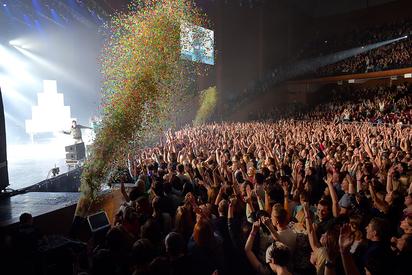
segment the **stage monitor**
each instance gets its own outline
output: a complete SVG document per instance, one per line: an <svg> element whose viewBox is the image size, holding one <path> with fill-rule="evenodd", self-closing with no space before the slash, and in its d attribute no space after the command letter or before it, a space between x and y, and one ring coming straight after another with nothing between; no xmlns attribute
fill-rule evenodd
<svg viewBox="0 0 412 275"><path fill-rule="evenodd" d="M214 65L214 31L198 26L185 22L181 23L181 55L183 59L185 59L196 62L204 63L210 65Z"/></svg>

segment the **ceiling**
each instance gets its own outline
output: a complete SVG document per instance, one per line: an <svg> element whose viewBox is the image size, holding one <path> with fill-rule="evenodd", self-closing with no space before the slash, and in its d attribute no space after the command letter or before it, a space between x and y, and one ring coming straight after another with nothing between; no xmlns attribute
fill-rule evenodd
<svg viewBox="0 0 412 275"><path fill-rule="evenodd" d="M367 8L384 4L397 1L398 0L284 0L291 4L297 8L302 12L307 15L314 17L321 17L334 15L353 11Z"/></svg>

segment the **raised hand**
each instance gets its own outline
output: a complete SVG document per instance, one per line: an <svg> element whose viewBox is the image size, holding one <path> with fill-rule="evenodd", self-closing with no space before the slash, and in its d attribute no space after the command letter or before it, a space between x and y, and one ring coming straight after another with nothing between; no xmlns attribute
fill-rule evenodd
<svg viewBox="0 0 412 275"><path fill-rule="evenodd" d="M354 235L351 230L351 228L349 224L345 224L340 228L339 243L339 248L341 253L348 253L354 241Z"/></svg>
<svg viewBox="0 0 412 275"><path fill-rule="evenodd" d="M253 223L252 231L253 233L257 233L259 231L261 224L260 220L258 220Z"/></svg>
<svg viewBox="0 0 412 275"><path fill-rule="evenodd" d="M261 223L262 223L268 228L272 228L273 226L272 222L270 218L265 216L262 216L261 219Z"/></svg>

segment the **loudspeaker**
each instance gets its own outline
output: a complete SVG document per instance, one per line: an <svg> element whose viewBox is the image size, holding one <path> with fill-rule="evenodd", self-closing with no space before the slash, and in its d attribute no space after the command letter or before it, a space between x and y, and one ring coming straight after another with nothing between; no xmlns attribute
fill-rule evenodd
<svg viewBox="0 0 412 275"><path fill-rule="evenodd" d="M9 185L8 170L7 161L6 140L5 118L2 98L1 87L0 89L0 191L4 190Z"/></svg>
<svg viewBox="0 0 412 275"><path fill-rule="evenodd" d="M85 147L84 143L77 143L79 144L75 144L68 146L65 147L65 151L67 152L66 156L66 160L81 160L85 158Z"/></svg>
<svg viewBox="0 0 412 275"><path fill-rule="evenodd" d="M71 160L76 161L80 160L84 158L84 155L80 155L75 153L67 153L66 156L66 161Z"/></svg>

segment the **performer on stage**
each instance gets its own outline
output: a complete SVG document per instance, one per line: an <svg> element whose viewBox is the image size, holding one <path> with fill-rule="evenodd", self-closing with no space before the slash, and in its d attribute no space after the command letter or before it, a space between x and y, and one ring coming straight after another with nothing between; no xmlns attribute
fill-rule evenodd
<svg viewBox="0 0 412 275"><path fill-rule="evenodd" d="M73 120L72 122L72 126L70 130L71 131L61 131L65 134L72 135L73 138L75 142L75 144L82 143L83 143L81 129L93 129L90 127L85 126L78 124L77 124L76 120Z"/></svg>

